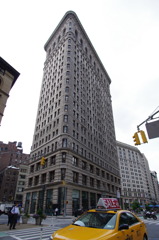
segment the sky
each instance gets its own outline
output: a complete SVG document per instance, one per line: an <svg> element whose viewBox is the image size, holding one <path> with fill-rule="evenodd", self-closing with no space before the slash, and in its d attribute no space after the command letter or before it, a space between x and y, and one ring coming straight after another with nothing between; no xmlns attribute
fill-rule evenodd
<svg viewBox="0 0 159 240"><path fill-rule="evenodd" d="M159 109L159 44L159 0L153 0L79 0L62 0L58 1L54 0L5 0L0 3L1 8L0 21L0 56L18 71L20 75L10 92L10 96L7 102L0 128L0 141L7 143L10 141L22 142L24 153L30 153L33 137L38 104L42 80L44 63L46 56L44 45L66 12L70 10L74 11L77 15L94 47L105 68L111 79L110 91L111 91L116 137L118 141L134 146L132 137L137 130L137 126L140 124ZM148 143L138 146L139 150L144 153L149 163L150 170L157 172L159 180L159 138L148 139ZM144 131L148 135L144 124L139 128ZM159 113L154 116L159 118Z"/></svg>

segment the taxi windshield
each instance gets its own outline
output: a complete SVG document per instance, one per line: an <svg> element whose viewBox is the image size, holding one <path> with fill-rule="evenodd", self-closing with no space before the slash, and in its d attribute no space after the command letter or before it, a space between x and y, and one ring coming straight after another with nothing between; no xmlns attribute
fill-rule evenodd
<svg viewBox="0 0 159 240"><path fill-rule="evenodd" d="M86 212L88 213L84 214L75 221L74 224L75 225L83 227L87 227L103 229L114 229L115 227L116 219L116 215L115 213L101 212Z"/></svg>

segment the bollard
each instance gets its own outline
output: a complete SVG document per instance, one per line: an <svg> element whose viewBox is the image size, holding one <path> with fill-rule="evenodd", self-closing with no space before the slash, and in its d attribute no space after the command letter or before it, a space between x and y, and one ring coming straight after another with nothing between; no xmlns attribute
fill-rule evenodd
<svg viewBox="0 0 159 240"><path fill-rule="evenodd" d="M41 235L40 239L42 240L42 234L43 228L41 228Z"/></svg>

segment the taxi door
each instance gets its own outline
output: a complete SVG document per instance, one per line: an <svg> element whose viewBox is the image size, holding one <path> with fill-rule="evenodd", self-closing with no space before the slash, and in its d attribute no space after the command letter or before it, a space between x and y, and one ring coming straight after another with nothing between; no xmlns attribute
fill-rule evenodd
<svg viewBox="0 0 159 240"><path fill-rule="evenodd" d="M139 240L137 239L136 239L134 233L133 229L129 225L128 217L126 212L124 212L120 214L118 226L118 231L116 239L120 240ZM124 225L128 227L128 229L122 228Z"/></svg>
<svg viewBox="0 0 159 240"><path fill-rule="evenodd" d="M119 227L123 224L127 224L129 228L130 229L124 230L120 230L121 232L125 232L125 235L123 239L130 240L141 240L142 236L143 236L143 232L142 232L143 230L142 223L138 220L136 216L135 216L130 212L125 212L121 213L119 220Z"/></svg>
<svg viewBox="0 0 159 240"><path fill-rule="evenodd" d="M143 232L142 222L139 221L136 217L136 216L129 212L126 213L128 220L129 227L131 234L132 232L133 240L140 240L142 238L143 234L142 230Z"/></svg>

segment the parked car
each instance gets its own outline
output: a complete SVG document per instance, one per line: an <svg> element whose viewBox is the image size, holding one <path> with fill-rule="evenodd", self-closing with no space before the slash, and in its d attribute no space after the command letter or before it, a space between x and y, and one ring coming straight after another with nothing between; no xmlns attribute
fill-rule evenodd
<svg viewBox="0 0 159 240"><path fill-rule="evenodd" d="M0 204L0 215L3 214L8 214L9 210L12 208L13 204L3 203L5 204Z"/></svg>

